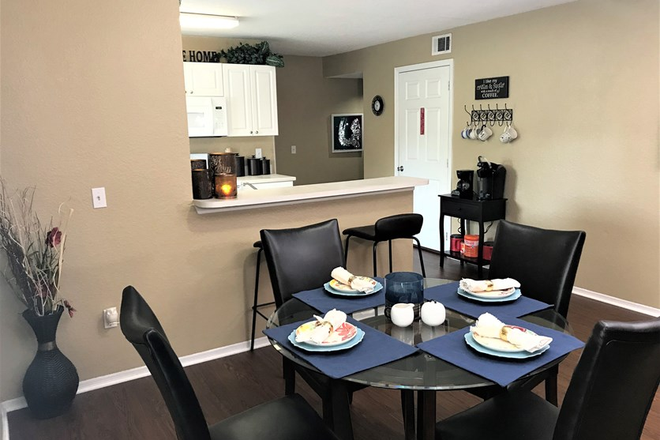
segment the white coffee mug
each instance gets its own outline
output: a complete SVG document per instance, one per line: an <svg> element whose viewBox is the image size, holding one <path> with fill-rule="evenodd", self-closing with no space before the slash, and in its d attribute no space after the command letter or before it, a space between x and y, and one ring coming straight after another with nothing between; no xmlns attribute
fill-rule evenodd
<svg viewBox="0 0 660 440"><path fill-rule="evenodd" d="M518 136L518 134L515 128L514 128L512 124L510 124L508 128L508 132L511 137L511 140L515 140Z"/></svg>
<svg viewBox="0 0 660 440"><path fill-rule="evenodd" d="M390 317L393 323L397 326L402 327L406 327L410 325L414 320L414 304L410 303L398 303L393 305L390 312Z"/></svg>
<svg viewBox="0 0 660 440"><path fill-rule="evenodd" d="M503 143L507 143L511 142L512 138L510 132L509 134L510 127L511 126L507 124L503 132L500 137L500 141Z"/></svg>
<svg viewBox="0 0 660 440"><path fill-rule="evenodd" d="M424 303L421 307L421 318L424 324L432 327L437 326L441 324L445 321L446 317L446 311L444 305L438 302L434 301L429 301Z"/></svg>
<svg viewBox="0 0 660 440"><path fill-rule="evenodd" d="M517 131L513 127L511 123L508 123L504 131L500 137L500 141L503 143L509 143L511 142L518 137L518 135Z"/></svg>
<svg viewBox="0 0 660 440"><path fill-rule="evenodd" d="M478 136L479 140L484 141L485 141L492 136L493 132L487 125L484 125Z"/></svg>
<svg viewBox="0 0 660 440"><path fill-rule="evenodd" d="M473 140L477 139L478 137L478 131L476 126L473 128L472 128L469 134L469 138Z"/></svg>

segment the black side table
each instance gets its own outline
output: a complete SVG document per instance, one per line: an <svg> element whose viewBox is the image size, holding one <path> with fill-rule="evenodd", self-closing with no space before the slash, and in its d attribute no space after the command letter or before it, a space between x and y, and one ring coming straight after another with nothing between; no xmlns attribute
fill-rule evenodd
<svg viewBox="0 0 660 440"><path fill-rule="evenodd" d="M448 195L439 195L440 201L440 216L439 220L440 240L440 267L443 267L445 257L449 257L474 264L478 265L478 276L482 278L483 266L488 263L483 258L484 226L484 222L488 222L503 219L505 218L506 208L506 199L488 200L464 199L452 196ZM461 219L461 230L466 234L466 220L477 222L479 225L479 239L478 254L477 258L466 257L457 252L445 251L444 246L444 216L455 217Z"/></svg>

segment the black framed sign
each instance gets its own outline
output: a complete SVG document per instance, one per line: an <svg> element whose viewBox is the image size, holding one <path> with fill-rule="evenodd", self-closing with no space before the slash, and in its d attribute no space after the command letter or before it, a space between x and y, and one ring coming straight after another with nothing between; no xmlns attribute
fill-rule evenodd
<svg viewBox="0 0 660 440"><path fill-rule="evenodd" d="M336 153L362 151L362 128L363 114L334 114L331 116L332 122L332 152Z"/></svg>
<svg viewBox="0 0 660 440"><path fill-rule="evenodd" d="M475 100L492 99L500 99L509 97L509 76L501 76L503 77L484 78L475 80Z"/></svg>

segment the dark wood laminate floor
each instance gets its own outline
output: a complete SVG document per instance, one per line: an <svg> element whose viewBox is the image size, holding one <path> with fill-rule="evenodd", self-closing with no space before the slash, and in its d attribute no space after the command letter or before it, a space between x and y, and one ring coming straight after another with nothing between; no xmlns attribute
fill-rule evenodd
<svg viewBox="0 0 660 440"><path fill-rule="evenodd" d="M176 438L170 417L153 381L149 377L76 396L70 413L51 420L35 420L26 409L8 414L11 440L105 440L163 440ZM284 387L281 371L281 356L270 347L260 349L186 368L209 423L213 423L261 403L282 396ZM403 438L399 393L395 391L370 388L355 393L351 411L356 440L383 440ZM631 321L648 319L647 316L576 296L572 300L569 318L578 339L587 340L594 325L600 319ZM438 266L438 256L425 252L427 276L458 279L462 276L476 277L475 267L448 260L442 270ZM441 419L478 403L478 399L466 392L443 392L438 394L437 418ZM642 436L643 440L660 440L660 396L656 395ZM562 399L579 355L575 351L560 366L559 393ZM297 389L320 413L321 407L319 397L301 380L297 380Z"/></svg>

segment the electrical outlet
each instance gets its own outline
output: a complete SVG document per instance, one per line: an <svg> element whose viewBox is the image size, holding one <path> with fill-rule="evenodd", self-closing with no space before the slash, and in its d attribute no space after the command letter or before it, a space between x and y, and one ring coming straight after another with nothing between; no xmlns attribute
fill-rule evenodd
<svg viewBox="0 0 660 440"><path fill-rule="evenodd" d="M296 154L297 152L297 147L294 145L292 145L291 148L291 154Z"/></svg>
<svg viewBox="0 0 660 440"><path fill-rule="evenodd" d="M262 158L262 149L260 148L256 148L255 151L255 158Z"/></svg>
<svg viewBox="0 0 660 440"><path fill-rule="evenodd" d="M104 309L103 314L104 328L108 329L117 327L119 323L119 315L116 307L112 307L110 308Z"/></svg>
<svg viewBox="0 0 660 440"><path fill-rule="evenodd" d="M107 207L106 195L104 186L97 188L92 188L92 192L93 206L95 209Z"/></svg>

